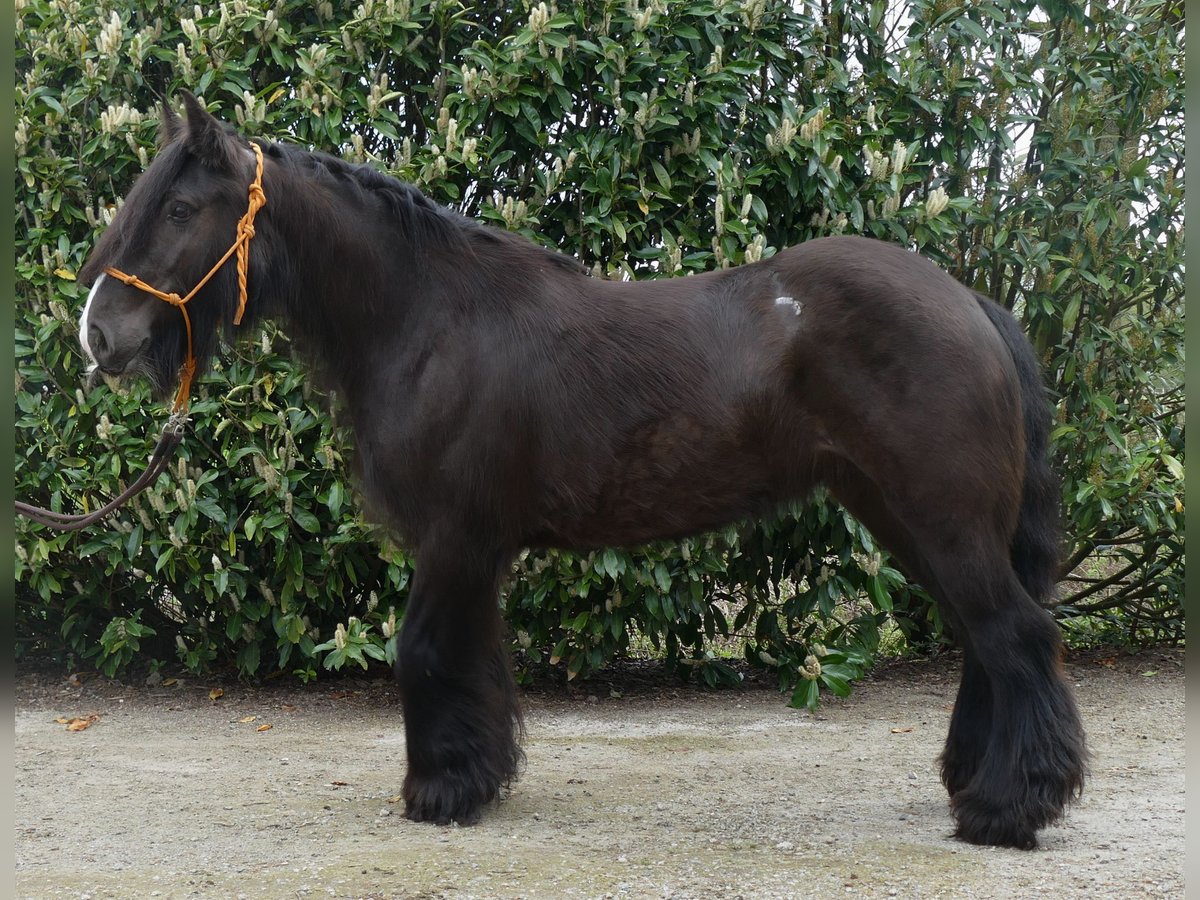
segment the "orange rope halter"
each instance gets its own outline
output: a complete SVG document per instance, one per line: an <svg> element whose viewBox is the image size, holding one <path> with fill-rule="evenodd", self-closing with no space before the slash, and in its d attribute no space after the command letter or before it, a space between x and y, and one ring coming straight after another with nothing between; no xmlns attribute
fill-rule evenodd
<svg viewBox="0 0 1200 900"><path fill-rule="evenodd" d="M175 399L173 410L186 412L190 399L190 387L196 366L193 350L192 326L185 306L229 259L235 252L239 292L239 302L233 325L240 325L247 301L247 274L249 259L249 241L255 234L253 223L257 213L267 202L262 188L263 156L259 146L251 142L250 146L256 157L256 170L254 179L248 189L249 201L247 211L238 222L235 241L203 278L184 296L158 290L136 276L127 274L111 266L104 269L105 273L128 285L143 291L179 309L185 321L187 337L187 355L180 374L180 386Z"/></svg>

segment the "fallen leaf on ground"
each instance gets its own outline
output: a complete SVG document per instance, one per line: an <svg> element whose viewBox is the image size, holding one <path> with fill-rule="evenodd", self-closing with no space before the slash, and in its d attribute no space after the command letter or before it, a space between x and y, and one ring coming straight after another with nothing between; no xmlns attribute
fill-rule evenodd
<svg viewBox="0 0 1200 900"><path fill-rule="evenodd" d="M211 701L216 702L224 693L223 689L219 688L211 689L208 695Z"/></svg>
<svg viewBox="0 0 1200 900"><path fill-rule="evenodd" d="M177 683L179 679L173 678L167 678L162 681L162 686L168 687L173 685Z"/></svg>
<svg viewBox="0 0 1200 900"><path fill-rule="evenodd" d="M330 782L331 785L336 786L349 786L350 783L343 781L335 780Z"/></svg>
<svg viewBox="0 0 1200 900"><path fill-rule="evenodd" d="M298 708L296 706L288 704L282 704L281 708L283 711L292 712Z"/></svg>
<svg viewBox="0 0 1200 900"><path fill-rule="evenodd" d="M253 722L259 718L255 715L247 715L236 721L240 724L245 724Z"/></svg>
<svg viewBox="0 0 1200 900"><path fill-rule="evenodd" d="M386 798L386 803L397 803L403 800L403 795L395 795L390 797Z"/></svg>
<svg viewBox="0 0 1200 900"><path fill-rule="evenodd" d="M98 714L93 713L85 717L76 717L72 718L60 717L55 719L55 722L66 726L66 731L81 731L89 727L101 718Z"/></svg>
<svg viewBox="0 0 1200 900"><path fill-rule="evenodd" d="M891 728L891 733L895 734L912 732L914 730L911 726L909 727L895 727Z"/></svg>
<svg viewBox="0 0 1200 900"><path fill-rule="evenodd" d="M268 724L263 724L255 730L259 732L263 732L272 729L274 725Z"/></svg>

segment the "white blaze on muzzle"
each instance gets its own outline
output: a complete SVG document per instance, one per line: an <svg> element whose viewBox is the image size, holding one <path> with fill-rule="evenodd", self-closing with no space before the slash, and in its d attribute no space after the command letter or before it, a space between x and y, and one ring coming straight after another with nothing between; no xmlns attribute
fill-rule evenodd
<svg viewBox="0 0 1200 900"><path fill-rule="evenodd" d="M89 373L97 367L95 357L88 342L88 317L91 304L106 275L101 274L96 279L88 295L79 323L79 335L81 347L90 363L88 367Z"/></svg>

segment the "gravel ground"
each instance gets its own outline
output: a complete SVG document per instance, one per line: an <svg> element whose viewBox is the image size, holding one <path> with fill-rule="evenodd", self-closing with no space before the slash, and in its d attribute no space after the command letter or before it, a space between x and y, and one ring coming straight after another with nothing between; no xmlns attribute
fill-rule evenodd
<svg viewBox="0 0 1200 900"><path fill-rule="evenodd" d="M394 690L385 680L346 680L309 687L181 679L149 686L20 669L16 681L16 885L20 898L268 898L667 897L728 898L935 897L1176 898L1184 893L1184 689L1182 652L1158 651L1134 655L1093 653L1068 660L1093 752L1092 773L1084 798L1033 852L972 847L955 841L935 762L946 730L958 674L954 659L883 666L844 701L828 701L817 714L792 709L768 686L709 692L641 671L527 694L527 767L522 780L471 829L408 823L395 799L403 774L403 733ZM54 720L100 716L80 732Z"/></svg>

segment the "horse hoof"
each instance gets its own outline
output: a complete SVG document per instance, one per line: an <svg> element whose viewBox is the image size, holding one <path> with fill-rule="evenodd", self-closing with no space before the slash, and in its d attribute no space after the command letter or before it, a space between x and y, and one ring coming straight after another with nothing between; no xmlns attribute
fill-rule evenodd
<svg viewBox="0 0 1200 900"><path fill-rule="evenodd" d="M481 817L482 806L496 796L496 789L488 790L484 785L473 783L471 779L444 775L434 778L422 778L414 777L410 774L405 781L403 792L406 818L416 822L425 822L443 826L455 823L461 826L477 824Z"/></svg>
<svg viewBox="0 0 1200 900"><path fill-rule="evenodd" d="M1037 848L1037 831L1061 817L1064 804L1055 804L1045 797L1029 796L1022 802L999 803L985 799L975 786L967 786L955 793L951 799L952 812L957 824L955 836L966 842L979 845L1010 847L1025 850Z"/></svg>
<svg viewBox="0 0 1200 900"><path fill-rule="evenodd" d="M456 825L461 826L469 826L478 824L482 815L478 806L473 809L463 809L457 812L445 809L437 805L427 806L410 803L406 803L405 816L411 821L442 826Z"/></svg>
<svg viewBox="0 0 1200 900"><path fill-rule="evenodd" d="M959 814L957 818L958 822L954 837L974 845L1009 847L1024 850L1031 850L1037 847L1036 830L1017 822L1008 822L995 818L979 818L969 815Z"/></svg>

